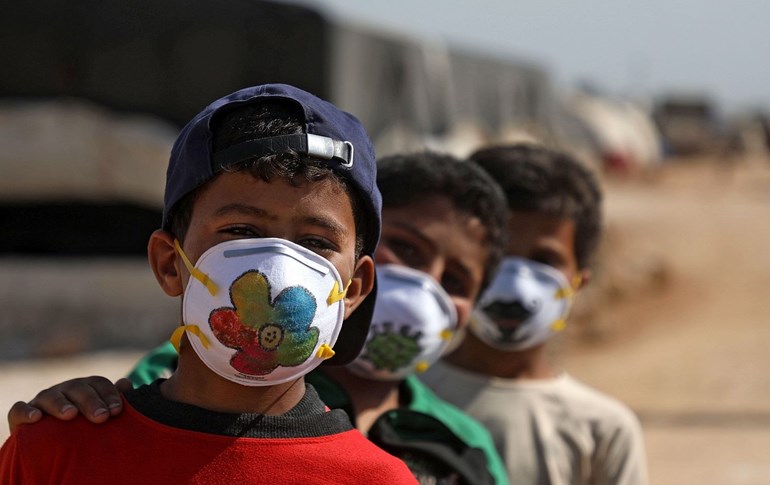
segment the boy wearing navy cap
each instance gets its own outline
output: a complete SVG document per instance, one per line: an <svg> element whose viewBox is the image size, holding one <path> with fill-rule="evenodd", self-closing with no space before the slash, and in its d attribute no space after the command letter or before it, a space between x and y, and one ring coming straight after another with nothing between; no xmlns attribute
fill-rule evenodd
<svg viewBox="0 0 770 485"><path fill-rule="evenodd" d="M377 299L368 338L360 355L347 366L322 366L305 377L329 407L346 411L354 425L374 443L405 462L421 483L508 484L506 472L488 432L477 422L455 407L437 398L416 376L438 360L456 332L467 324L473 304L480 292L490 281L505 248L505 225L507 210L504 193L487 173L473 162L434 152L420 152L391 156L378 160L377 184L382 194L382 238L375 254L378 279ZM171 374L177 365L177 352L167 343L152 351L137 364L128 377L134 385L139 386ZM101 378L86 378L77 384L98 386ZM87 407L87 400L72 400L80 408ZM77 386L62 385L78 396ZM107 401L112 397L104 394L100 398Z"/></svg>
<svg viewBox="0 0 770 485"><path fill-rule="evenodd" d="M162 228L151 235L148 247L149 262L164 293L182 297L182 323L172 335L179 348L179 363L174 376L123 394L123 413L98 429L81 416L69 422L46 418L38 426L18 428L0 450L0 476L7 482L109 483L255 483L267 480L273 483L415 483L406 465L375 447L356 431L342 411L329 411L302 377L322 362L344 364L356 357L367 335L373 304L375 280L372 256L379 236L381 199L377 189L374 153L364 130L354 117L303 91L284 85L264 85L238 91L211 104L183 129L174 146L168 168Z"/></svg>

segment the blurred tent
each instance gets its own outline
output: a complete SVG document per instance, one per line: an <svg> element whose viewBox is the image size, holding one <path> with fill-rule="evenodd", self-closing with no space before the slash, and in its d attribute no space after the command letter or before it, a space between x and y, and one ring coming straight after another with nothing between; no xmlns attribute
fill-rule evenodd
<svg viewBox="0 0 770 485"><path fill-rule="evenodd" d="M90 103L73 99L0 103L0 166L5 176L0 179L0 253L68 255L144 255L148 235L159 225L167 160L177 130L167 122L147 115L122 115Z"/></svg>
<svg viewBox="0 0 770 485"><path fill-rule="evenodd" d="M8 176L0 178L0 201L32 201L74 199L85 201L120 200L158 209L163 197L165 171L169 153L177 131L173 125L154 117L143 115L120 115L88 102L70 99L0 104L0 165Z"/></svg>
<svg viewBox="0 0 770 485"><path fill-rule="evenodd" d="M642 106L627 100L617 99L585 92L581 92L572 96L567 102L569 109L586 124L593 134L593 138L597 141L597 155L604 169L615 172L630 173L657 167L662 161L662 144L659 132L651 116Z"/></svg>

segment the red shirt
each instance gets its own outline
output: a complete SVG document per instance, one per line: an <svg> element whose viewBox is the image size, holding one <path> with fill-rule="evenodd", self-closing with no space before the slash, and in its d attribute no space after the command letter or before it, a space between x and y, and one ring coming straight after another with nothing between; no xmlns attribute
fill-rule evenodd
<svg viewBox="0 0 770 485"><path fill-rule="evenodd" d="M143 485L162 484L242 484L259 483L282 484L414 484L415 479L404 463L376 447L354 428L322 436L295 438L244 438L192 431L164 425L141 414L124 399L124 412L103 425L95 425L80 416L72 421L61 421L48 417L37 424L22 426L6 442L0 450L0 481L4 484L114 484L127 483Z"/></svg>

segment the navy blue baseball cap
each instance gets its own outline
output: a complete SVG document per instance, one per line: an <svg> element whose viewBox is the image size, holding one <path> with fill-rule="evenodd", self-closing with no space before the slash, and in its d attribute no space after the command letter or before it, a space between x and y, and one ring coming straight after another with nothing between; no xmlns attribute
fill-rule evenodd
<svg viewBox="0 0 770 485"><path fill-rule="evenodd" d="M184 196L202 186L227 167L242 161L291 150L324 163L356 190L364 204L366 231L362 253L373 257L380 236L382 199L376 184L376 161L373 146L361 123L354 116L307 92L286 84L267 84L242 89L213 102L197 115L182 129L173 146L167 171L162 228L170 230L171 210ZM214 152L211 120L218 113L264 99L280 99L297 105L304 114L304 133L253 139ZM367 337L376 295L376 287L344 323L334 349L335 355L323 364L338 365L346 364L357 357Z"/></svg>

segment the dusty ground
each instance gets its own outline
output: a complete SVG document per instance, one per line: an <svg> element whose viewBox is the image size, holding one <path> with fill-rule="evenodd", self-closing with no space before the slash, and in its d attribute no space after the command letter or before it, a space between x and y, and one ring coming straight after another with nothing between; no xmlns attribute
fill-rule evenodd
<svg viewBox="0 0 770 485"><path fill-rule="evenodd" d="M653 178L607 181L607 213L609 242L597 286L603 289L585 296L602 304L602 311L584 311L586 316L567 349L566 365L573 375L627 402L640 416L645 429L652 484L757 485L770 483L770 380L767 375L770 332L770 164L755 161L728 170L704 163L671 165ZM138 357L138 352L90 355L60 360L0 364L0 409L7 409L15 400L31 398L35 391L69 376L99 373L113 378L122 375ZM4 422L0 426L0 440L8 433Z"/></svg>
<svg viewBox="0 0 770 485"><path fill-rule="evenodd" d="M607 216L612 244L608 251L612 267L604 270L620 272L613 279L627 282L604 298L606 311L598 315L600 329L570 348L566 365L572 374L628 402L640 414L646 435L652 484L770 484L770 379L767 374L770 335L770 165L757 161L739 166L733 171L705 164L671 166L652 181L608 182Z"/></svg>

